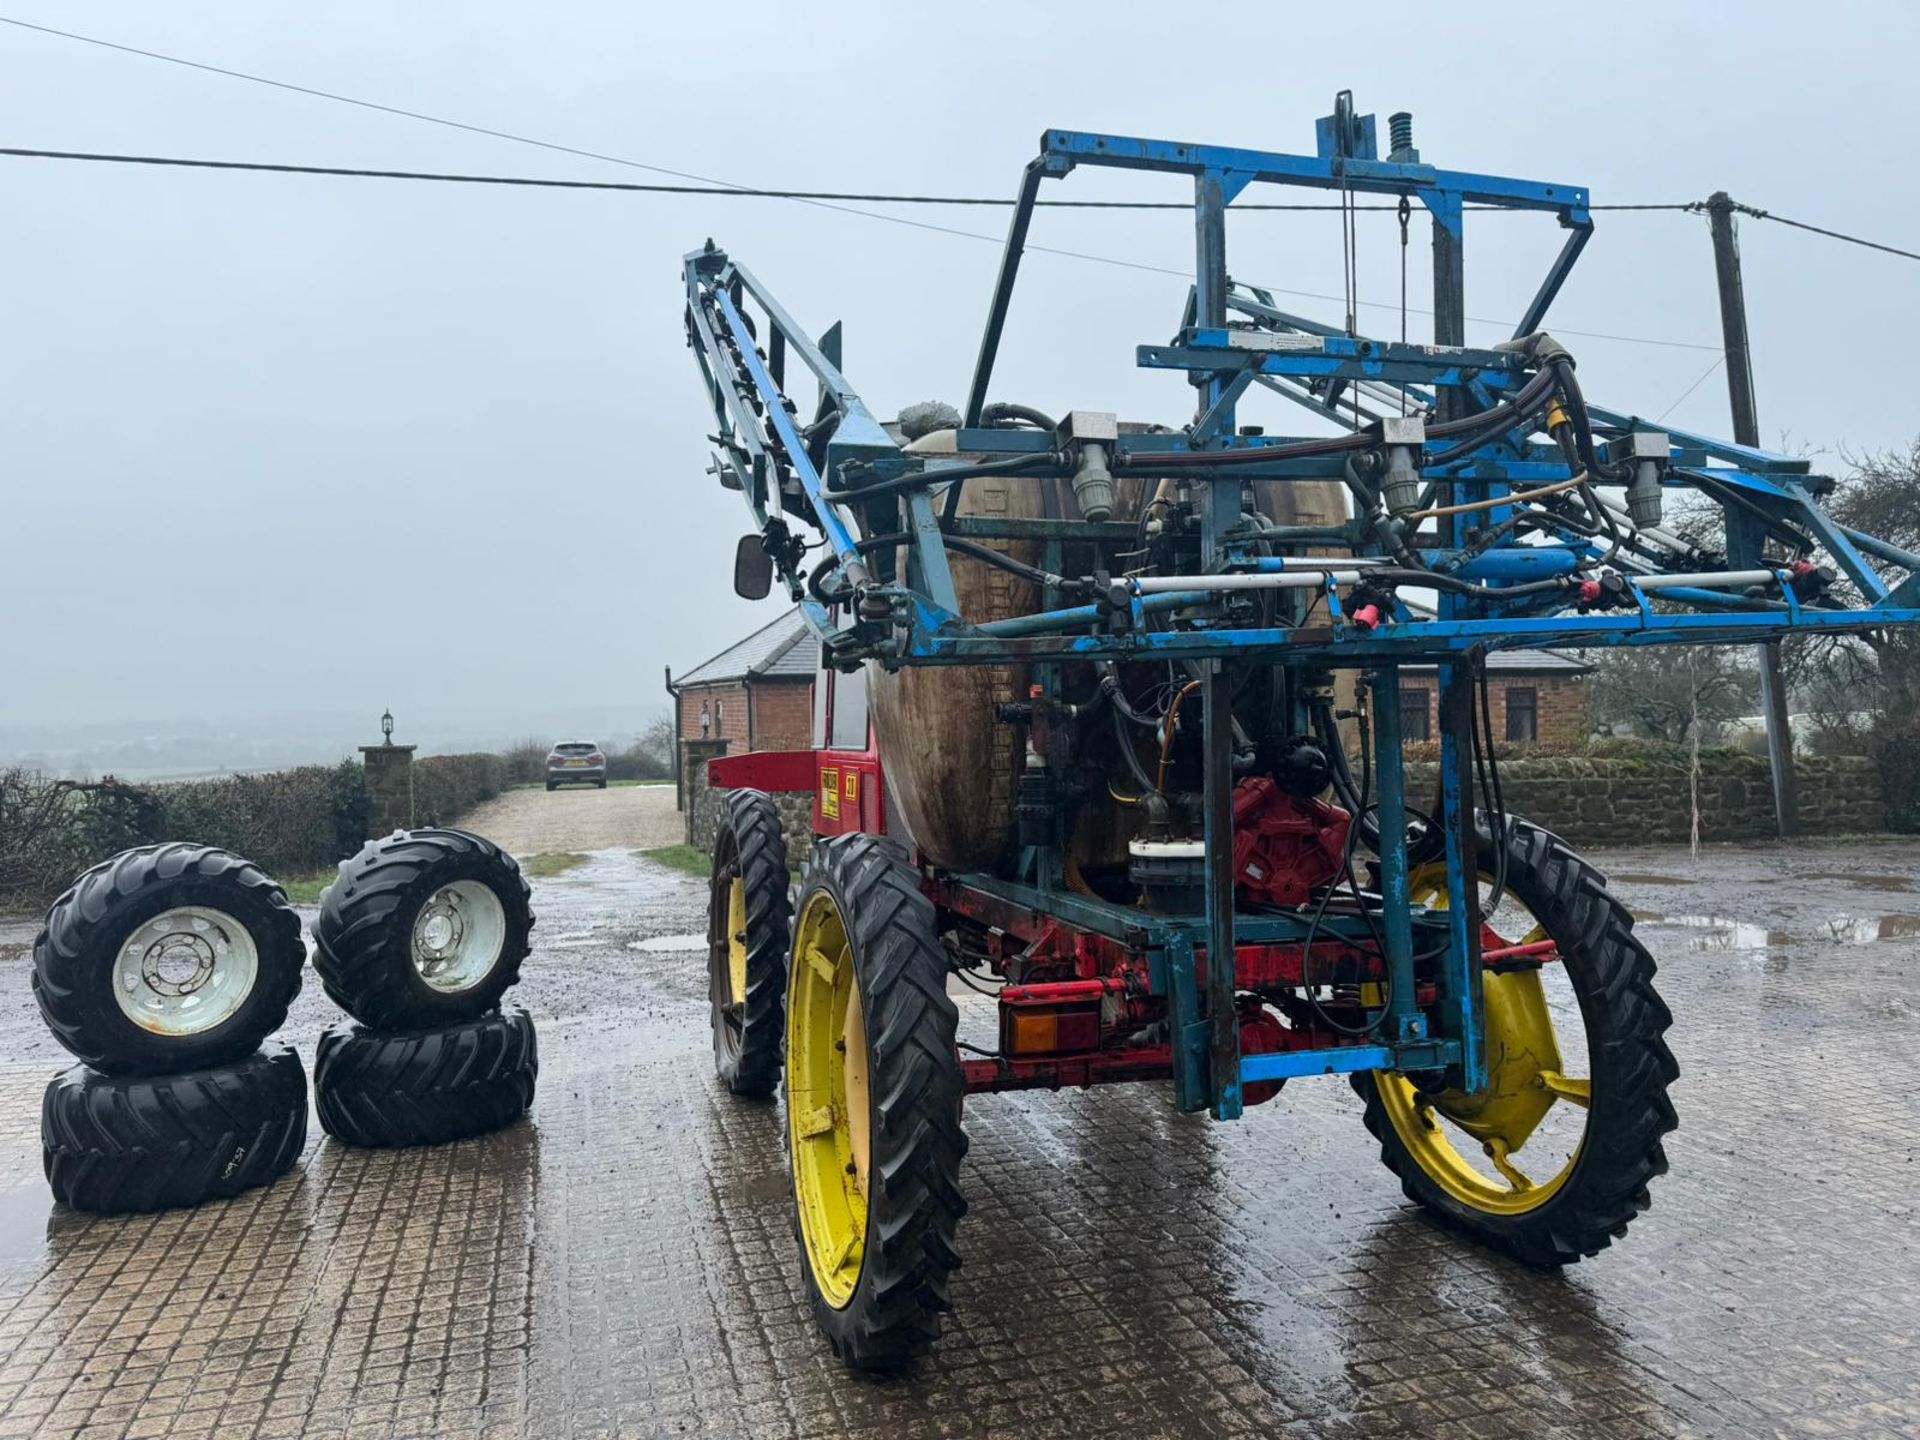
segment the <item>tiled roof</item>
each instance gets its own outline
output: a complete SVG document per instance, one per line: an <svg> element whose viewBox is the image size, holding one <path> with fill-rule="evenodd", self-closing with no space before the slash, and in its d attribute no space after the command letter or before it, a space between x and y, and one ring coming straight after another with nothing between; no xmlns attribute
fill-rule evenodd
<svg viewBox="0 0 1920 1440"><path fill-rule="evenodd" d="M810 678L818 667L818 642L798 609L790 609L741 640L674 679L675 687L766 677L787 678Z"/></svg>

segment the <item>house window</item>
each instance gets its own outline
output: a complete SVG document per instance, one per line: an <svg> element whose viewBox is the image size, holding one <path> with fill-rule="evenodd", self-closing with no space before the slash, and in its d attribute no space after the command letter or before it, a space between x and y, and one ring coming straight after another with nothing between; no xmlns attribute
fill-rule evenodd
<svg viewBox="0 0 1920 1440"><path fill-rule="evenodd" d="M1538 697L1536 688L1515 686L1506 688L1506 739L1511 742L1536 742L1538 738Z"/></svg>
<svg viewBox="0 0 1920 1440"><path fill-rule="evenodd" d="M1403 689L1400 696L1400 712L1402 739L1406 742L1423 742L1431 739L1431 711L1429 691L1419 687Z"/></svg>

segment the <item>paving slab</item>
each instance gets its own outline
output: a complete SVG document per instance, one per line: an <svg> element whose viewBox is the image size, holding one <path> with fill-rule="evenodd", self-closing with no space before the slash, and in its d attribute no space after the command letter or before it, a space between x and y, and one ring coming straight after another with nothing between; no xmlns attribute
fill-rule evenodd
<svg viewBox="0 0 1920 1440"><path fill-rule="evenodd" d="M125 1218L84 1217L53 1206L38 1172L37 1099L63 1056L33 1021L22 954L0 948L0 1438L105 1436L1453 1436L1912 1435L1920 1432L1920 888L1920 843L1619 850L1596 856L1636 915L1674 1012L1680 1120L1652 1209L1612 1251L1555 1275L1527 1271L1432 1226L1399 1197L1340 1082L1301 1082L1231 1126L1174 1114L1158 1086L975 1098L969 1105L962 1253L947 1334L927 1361L890 1383L844 1373L807 1319L774 1105L735 1102L712 1081L704 1001L702 885L617 847L536 888L536 955L517 994L541 1023L542 1077L533 1116L502 1134L429 1150L362 1153L314 1136L297 1171L267 1189L189 1211ZM286 1032L308 1057L329 1008L310 984ZM0 947L20 946L32 927L0 925Z"/></svg>

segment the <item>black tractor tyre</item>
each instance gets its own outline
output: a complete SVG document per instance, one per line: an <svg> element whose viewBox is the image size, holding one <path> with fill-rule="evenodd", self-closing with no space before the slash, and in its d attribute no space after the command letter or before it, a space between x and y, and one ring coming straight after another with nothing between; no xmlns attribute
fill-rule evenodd
<svg viewBox="0 0 1920 1440"><path fill-rule="evenodd" d="M784 1040L786 971L791 928L788 869L782 824L772 797L763 791L741 789L724 792L713 845L709 906L709 996L716 1072L732 1094L758 1098L771 1097L779 1083ZM732 946L744 948L745 997L736 1004L732 991ZM734 930L733 883L741 885L743 906L739 930Z"/></svg>
<svg viewBox="0 0 1920 1440"><path fill-rule="evenodd" d="M968 1207L960 1186L960 1167L969 1145L960 1119L965 1083L956 1048L958 1009L946 992L947 956L938 938L935 911L904 851L886 839L856 832L816 843L801 887L800 914L815 891L827 891L846 923L868 1038L872 1186L862 1273L846 1306L837 1309L821 1294L808 1263L796 1196L793 1224L812 1313L839 1358L852 1369L883 1374L897 1371L927 1351L940 1334L943 1314L950 1309L949 1278L961 1263L955 1232Z"/></svg>
<svg viewBox="0 0 1920 1440"><path fill-rule="evenodd" d="M512 1009L465 1023L427 1031L383 1033L344 1023L326 1029L318 1041L314 1071L315 1107L324 1131L349 1145L379 1148L434 1145L504 1129L526 1113L534 1097L538 1068L537 1042L533 1023L526 1010Z"/></svg>
<svg viewBox="0 0 1920 1440"><path fill-rule="evenodd" d="M529 886L516 861L488 840L466 832L442 828L398 831L367 844L358 854L341 864L338 879L323 892L313 932L316 943L314 966L329 997L356 1020L376 1031L452 1025L475 1019L495 1008L506 990L518 980L534 923ZM477 885L496 902L501 933L497 954L469 977L452 968L436 983L416 960L416 927L433 922L426 908L457 886L473 897ZM479 898L458 902L474 913L466 922L478 937L478 915L494 913ZM457 946L467 943L466 929L447 943ZM449 965L460 965L458 949Z"/></svg>
<svg viewBox="0 0 1920 1440"><path fill-rule="evenodd" d="M32 987L43 1017L57 1040L92 1069L106 1074L135 1075L194 1070L242 1059L282 1024L301 986L306 954L298 918L280 885L251 862L226 850L180 842L129 849L87 870L52 905L34 945ZM222 971L250 946L254 959L254 976L227 1018L196 1032L167 1031L157 1015L138 1021L119 997L138 1010L142 1001L166 1002L221 983ZM123 950L142 961L139 977L116 976ZM143 957L131 950L144 926L151 932ZM245 934L229 933L229 921Z"/></svg>
<svg viewBox="0 0 1920 1440"><path fill-rule="evenodd" d="M233 1063L156 1077L108 1077L79 1064L60 1073L47 1085L42 1104L43 1167L56 1199L78 1210L102 1213L136 1213L196 1205L270 1183L291 1169L305 1146L308 1111L306 1078L295 1050L275 1044Z"/></svg>
<svg viewBox="0 0 1920 1440"><path fill-rule="evenodd" d="M1365 1126L1381 1145L1381 1159L1400 1179L1406 1197L1448 1226L1536 1268L1555 1268L1594 1255L1625 1234L1630 1222L1650 1206L1649 1182L1669 1169L1661 1138L1679 1123L1667 1091L1678 1077L1679 1067L1663 1037L1673 1017L1654 987L1655 960L1633 935L1631 913L1606 890L1605 877L1552 834L1516 818L1507 823L1506 886L1558 944L1559 958L1578 999L1587 1033L1592 1093L1584 1142L1565 1181L1546 1203L1515 1215L1493 1214L1463 1203L1435 1182L1407 1149L1382 1103L1372 1073L1355 1074L1350 1080L1365 1103ZM1480 837L1482 871L1491 873L1496 862L1492 838L1483 825Z"/></svg>

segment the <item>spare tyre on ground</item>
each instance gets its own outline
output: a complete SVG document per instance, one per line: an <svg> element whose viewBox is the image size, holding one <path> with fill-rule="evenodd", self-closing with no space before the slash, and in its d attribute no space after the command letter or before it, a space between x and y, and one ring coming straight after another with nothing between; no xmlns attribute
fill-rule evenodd
<svg viewBox="0 0 1920 1440"><path fill-rule="evenodd" d="M103 1075L80 1064L56 1075L44 1094L42 1112L43 1167L55 1198L77 1209L105 1213L133 1213L196 1205L270 1183L291 1169L305 1145L308 1112L306 1078L297 1053L286 1045L273 1045L233 1063L156 1077Z"/></svg>
<svg viewBox="0 0 1920 1440"><path fill-rule="evenodd" d="M340 866L338 879L321 895L314 965L330 998L364 1025L379 1031L459 1024L487 1014L517 979L534 921L527 882L514 859L483 837L452 829L404 830L371 842Z"/></svg>
<svg viewBox="0 0 1920 1440"><path fill-rule="evenodd" d="M197 1070L243 1059L283 1023L301 984L305 953L300 924L280 885L249 861L226 850L184 842L132 848L88 870L54 902L34 946L33 990L54 1038L96 1071L126 1076Z"/></svg>
<svg viewBox="0 0 1920 1440"><path fill-rule="evenodd" d="M525 1010L513 1009L467 1022L416 1032L377 1032L347 1023L328 1028L318 1040L314 1077L317 1112L324 1130L345 1143L373 1148L437 1144L499 1130L520 1118L532 1103L538 1071L537 1044L532 1020Z"/></svg>

